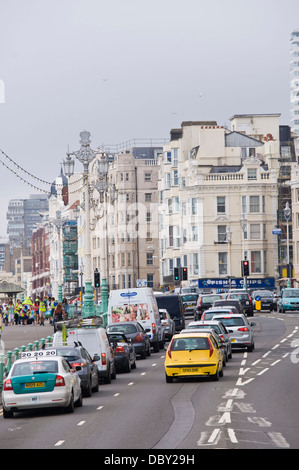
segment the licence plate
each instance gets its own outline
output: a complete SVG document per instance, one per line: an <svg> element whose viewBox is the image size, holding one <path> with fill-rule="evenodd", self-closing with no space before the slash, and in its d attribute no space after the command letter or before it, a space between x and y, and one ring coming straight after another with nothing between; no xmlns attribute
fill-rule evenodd
<svg viewBox="0 0 299 470"><path fill-rule="evenodd" d="M35 388L40 388L45 386L45 382L34 382L30 383L25 383L25 387L26 389Z"/></svg>
<svg viewBox="0 0 299 470"><path fill-rule="evenodd" d="M182 371L183 373L198 372L198 368L183 368Z"/></svg>
<svg viewBox="0 0 299 470"><path fill-rule="evenodd" d="M38 404L40 402L40 398L37 394L36 396L33 396L29 397L29 403L32 404Z"/></svg>
<svg viewBox="0 0 299 470"><path fill-rule="evenodd" d="M232 338L231 341L232 342L236 342L236 339Z"/></svg>

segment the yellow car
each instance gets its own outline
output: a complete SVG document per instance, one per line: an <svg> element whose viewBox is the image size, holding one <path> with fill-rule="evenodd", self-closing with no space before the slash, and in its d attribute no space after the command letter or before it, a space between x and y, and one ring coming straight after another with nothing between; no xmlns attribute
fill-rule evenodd
<svg viewBox="0 0 299 470"><path fill-rule="evenodd" d="M216 380L223 376L223 355L220 347L211 333L206 332L189 333L177 334L173 336L166 353L165 362L166 383L172 383L174 378L191 377L198 377L209 376Z"/></svg>

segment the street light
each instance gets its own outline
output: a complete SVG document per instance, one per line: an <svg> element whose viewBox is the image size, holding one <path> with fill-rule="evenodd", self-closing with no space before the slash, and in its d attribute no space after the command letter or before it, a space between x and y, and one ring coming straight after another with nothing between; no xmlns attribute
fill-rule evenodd
<svg viewBox="0 0 299 470"><path fill-rule="evenodd" d="M83 165L83 180L85 204L85 289L84 304L82 310L82 315L85 317L94 316L94 304L92 284L91 259L90 232L90 215L89 192L89 165L94 159L98 153L97 151L93 151L90 147L90 132L86 131L82 131L80 134L80 142L81 146L79 150L67 155L66 159L63 163L65 174L70 177L74 171L74 162L70 155L74 155Z"/></svg>
<svg viewBox="0 0 299 470"><path fill-rule="evenodd" d="M62 266L61 245L61 228L63 223L61 215L61 211L56 211L56 218L53 218L52 221L53 225L56 227L58 236L58 302L62 302L63 298L62 275Z"/></svg>
<svg viewBox="0 0 299 470"><path fill-rule="evenodd" d="M284 216L286 220L287 224L287 273L288 281L287 286L290 287L291 287L290 271L290 265L289 246L289 222L291 215L291 209L289 206L289 202L286 202L286 205L284 209Z"/></svg>
<svg viewBox="0 0 299 470"><path fill-rule="evenodd" d="M244 252L245 232L246 234L247 228L247 220L243 212L240 219L240 223L243 234L242 241L242 253L241 258L242 264L244 257L246 261L246 258ZM247 290L247 276L244 276L244 289Z"/></svg>

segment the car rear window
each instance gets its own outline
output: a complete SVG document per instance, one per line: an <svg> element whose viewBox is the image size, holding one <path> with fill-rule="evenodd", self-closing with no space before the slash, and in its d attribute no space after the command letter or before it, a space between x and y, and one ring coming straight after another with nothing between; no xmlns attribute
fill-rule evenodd
<svg viewBox="0 0 299 470"><path fill-rule="evenodd" d="M212 295L203 297L202 298L201 302L202 304L211 303L211 304L215 301L220 299L222 297L218 295Z"/></svg>
<svg viewBox="0 0 299 470"><path fill-rule="evenodd" d="M248 294L231 294L229 297L232 299L248 299Z"/></svg>
<svg viewBox="0 0 299 470"><path fill-rule="evenodd" d="M203 337L196 337L194 338L178 338L173 341L171 349L173 351L194 350L205 350L209 349L209 346L208 339Z"/></svg>
<svg viewBox="0 0 299 470"><path fill-rule="evenodd" d="M14 364L11 375L13 377L26 375L30 375L40 373L58 373L58 362L54 360L48 361L40 361L36 360L34 361L25 361L21 363Z"/></svg>
<svg viewBox="0 0 299 470"><path fill-rule="evenodd" d="M135 333L137 330L135 325L131 324L122 324L120 325L110 326L107 330L108 333L115 332L122 332L126 334L128 334Z"/></svg>
<svg viewBox="0 0 299 470"><path fill-rule="evenodd" d="M284 297L294 298L297 297L295 298L299 297L299 290L294 290L290 291L284 291Z"/></svg>
<svg viewBox="0 0 299 470"><path fill-rule="evenodd" d="M57 355L60 356L64 357L68 362L74 361L78 359L80 359L80 355L78 351L74 349L68 348L64 348L66 349L57 349Z"/></svg>
<svg viewBox="0 0 299 470"><path fill-rule="evenodd" d="M226 327L233 326L241 326L245 325L243 318L237 317L231 317L227 318L223 317L218 317L217 320L220 320Z"/></svg>

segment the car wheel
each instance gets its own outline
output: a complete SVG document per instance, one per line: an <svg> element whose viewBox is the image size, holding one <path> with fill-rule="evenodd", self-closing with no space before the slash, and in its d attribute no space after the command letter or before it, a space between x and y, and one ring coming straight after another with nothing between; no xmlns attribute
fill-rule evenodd
<svg viewBox="0 0 299 470"><path fill-rule="evenodd" d="M90 397L92 393L91 380L91 379L90 377L88 384L88 385L84 390L84 397Z"/></svg>
<svg viewBox="0 0 299 470"><path fill-rule="evenodd" d="M113 370L111 376L111 377L113 380L116 379L116 367L114 363Z"/></svg>
<svg viewBox="0 0 299 470"><path fill-rule="evenodd" d="M74 395L72 390L69 406L65 407L65 412L68 413L73 413L74 411Z"/></svg>
<svg viewBox="0 0 299 470"><path fill-rule="evenodd" d="M13 417L14 414L12 410L6 410L3 406L3 418L7 419L8 418L13 418Z"/></svg>
<svg viewBox="0 0 299 470"><path fill-rule="evenodd" d="M252 343L248 348L247 346L247 351L250 352L252 352L254 348L254 343Z"/></svg>
<svg viewBox="0 0 299 470"><path fill-rule="evenodd" d="M98 392L99 390L99 386L98 377L96 380L96 385L92 388L92 392Z"/></svg>
<svg viewBox="0 0 299 470"><path fill-rule="evenodd" d="M126 365L126 366L124 370L124 371L129 373L130 371L131 373L131 364L129 358Z"/></svg>
<svg viewBox="0 0 299 470"><path fill-rule="evenodd" d="M141 359L147 359L145 358L149 355L147 350L146 349L146 344L145 347L141 354L140 355Z"/></svg>
<svg viewBox="0 0 299 470"><path fill-rule="evenodd" d="M159 345L159 341L155 342L153 346L154 352L159 352L160 348Z"/></svg>
<svg viewBox="0 0 299 470"><path fill-rule="evenodd" d="M132 369L136 369L136 357L132 365L131 366Z"/></svg>
<svg viewBox="0 0 299 470"><path fill-rule="evenodd" d="M219 381L219 376L220 378L219 371L219 366L218 366L215 374L213 375L212 376L213 381Z"/></svg>
<svg viewBox="0 0 299 470"><path fill-rule="evenodd" d="M173 377L171 376L167 376L169 375L165 374L167 384L168 383L173 383Z"/></svg>
<svg viewBox="0 0 299 470"><path fill-rule="evenodd" d="M82 407L83 403L82 389L80 392L80 395L78 399L75 404L76 407Z"/></svg>
<svg viewBox="0 0 299 470"><path fill-rule="evenodd" d="M111 373L110 364L108 364L107 371L107 375L104 379L104 383L106 384L110 384L111 382Z"/></svg>

